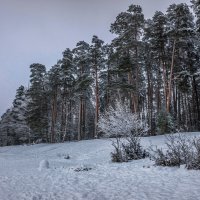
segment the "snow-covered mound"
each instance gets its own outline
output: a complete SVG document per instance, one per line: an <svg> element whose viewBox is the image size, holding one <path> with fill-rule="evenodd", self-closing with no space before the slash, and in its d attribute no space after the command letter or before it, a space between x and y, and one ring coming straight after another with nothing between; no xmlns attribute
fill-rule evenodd
<svg viewBox="0 0 200 200"><path fill-rule="evenodd" d="M112 163L110 160L110 153L113 148L109 139L93 140L56 144L40 144L29 146L18 146L4 147L0 148L0 200L93 200L178 200L196 200L200 199L200 171L187 170L183 167L179 168L159 167L155 167L149 159L138 160L127 163ZM164 146L165 136L150 137L142 138L142 144L146 147L153 145ZM200 133L186 133L191 136L200 135ZM66 160L66 155L70 156Z"/></svg>
<svg viewBox="0 0 200 200"><path fill-rule="evenodd" d="M49 169L49 162L46 160L42 160L39 165L39 166L38 170L41 171L45 169Z"/></svg>

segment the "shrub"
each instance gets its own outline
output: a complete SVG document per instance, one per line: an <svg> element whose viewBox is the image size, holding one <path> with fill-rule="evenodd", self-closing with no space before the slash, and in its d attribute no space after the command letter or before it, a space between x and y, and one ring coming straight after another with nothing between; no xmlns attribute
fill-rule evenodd
<svg viewBox="0 0 200 200"><path fill-rule="evenodd" d="M128 142L124 144L122 144L123 150L127 160L135 160L142 159L148 156L148 153L144 150L143 149L140 143L140 137L139 137L132 135L131 136L126 138L126 139Z"/></svg>
<svg viewBox="0 0 200 200"><path fill-rule="evenodd" d="M195 138L194 140L193 138L192 144L193 150L191 154L190 158L186 164L186 168L189 169L200 170L200 138Z"/></svg>
<svg viewBox="0 0 200 200"><path fill-rule="evenodd" d="M119 139L118 138L116 142L113 142L114 150L114 152L111 152L112 161L115 162L127 162L131 160L135 160L142 159L148 156L147 150L146 152L142 147L140 143L140 137L135 136L131 136L124 139L124 141L122 141Z"/></svg>
<svg viewBox="0 0 200 200"><path fill-rule="evenodd" d="M101 133L103 132L105 137L116 137L114 138L124 137L128 136L132 134L143 135L147 130L146 124L141 120L139 119L138 115L134 113L130 110L130 106L128 102L127 101L123 102L120 101L116 101L114 106L110 106L107 111L103 114L100 115L98 125L98 132Z"/></svg>
<svg viewBox="0 0 200 200"><path fill-rule="evenodd" d="M183 164L185 164L187 169L189 169L200 170L200 138L195 138L192 140L183 135L179 134L180 135L171 135L166 137L167 139L166 146L167 144L167 149L168 150L164 151L161 149L156 148L156 150L155 151L152 147L151 150L153 152L151 155L151 159L155 161L155 165L164 166L179 166Z"/></svg>
<svg viewBox="0 0 200 200"><path fill-rule="evenodd" d="M112 162L126 162L128 161L124 155L124 153L122 143L120 139L120 138L117 137L115 142L114 140L112 144L114 148L114 150L115 151L111 152L111 156Z"/></svg>
<svg viewBox="0 0 200 200"><path fill-rule="evenodd" d="M151 158L155 161L155 165L168 166L180 166L181 164L185 164L190 156L190 140L184 136L179 134L180 135L172 135L166 136L167 141L166 142L167 149L165 152L161 149L155 148L157 149L152 151L155 153L151 155Z"/></svg>
<svg viewBox="0 0 200 200"><path fill-rule="evenodd" d="M179 156L175 155L168 151L165 154L162 149L156 149L156 155L150 157L155 161L155 165L160 166L169 166L171 167L176 166L180 166L181 163L180 160Z"/></svg>
<svg viewBox="0 0 200 200"><path fill-rule="evenodd" d="M143 121L139 119L138 115L131 112L130 107L130 106L127 101L124 102L116 101L115 105L109 107L108 111L101 115L99 121L98 125L99 131L104 133L106 137L115 137L115 141L113 141L114 150L111 154L112 160L114 162L126 162L130 160L135 160L143 158L147 156L147 152L143 150L140 144L140 136L145 134L144 133L148 130L144 122L143 124Z"/></svg>

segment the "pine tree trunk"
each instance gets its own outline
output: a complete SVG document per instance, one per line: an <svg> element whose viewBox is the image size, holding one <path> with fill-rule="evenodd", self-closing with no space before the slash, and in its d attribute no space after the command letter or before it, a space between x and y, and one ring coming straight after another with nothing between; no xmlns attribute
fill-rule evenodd
<svg viewBox="0 0 200 200"><path fill-rule="evenodd" d="M193 83L193 85L192 83L195 99L195 101L197 113L197 130L200 130L200 114L199 99L199 95L198 94L196 81L194 75L193 77L193 81L192 79Z"/></svg>
<svg viewBox="0 0 200 200"><path fill-rule="evenodd" d="M86 116L85 118L86 114L86 103L85 98L83 98L82 111L82 136L85 140L88 136L86 136Z"/></svg>
<svg viewBox="0 0 200 200"><path fill-rule="evenodd" d="M134 96L134 105L135 113L140 112L138 111L139 97L139 89L138 85L139 81L139 73L138 58L138 50L137 45L135 50L136 52L136 71L135 73L136 77L135 84L136 90L136 94ZM135 38L137 38L136 35Z"/></svg>
<svg viewBox="0 0 200 200"><path fill-rule="evenodd" d="M151 65L149 64L146 69L147 75L147 111L149 112L147 112L149 125L150 129L150 134L153 135L155 134L155 131L153 125L153 89L152 78L151 80L152 74L151 74L152 72Z"/></svg>
<svg viewBox="0 0 200 200"><path fill-rule="evenodd" d="M51 122L51 143L54 143L55 141L55 127L57 116L57 87L55 90L55 95L54 93L51 111L52 114L51 119L52 117Z"/></svg>
<svg viewBox="0 0 200 200"><path fill-rule="evenodd" d="M51 143L54 143L55 133L55 113L54 100L53 101L51 107L51 134L50 139Z"/></svg>
<svg viewBox="0 0 200 200"><path fill-rule="evenodd" d="M107 92L106 99L106 109L108 109L110 101L110 96L109 92L110 86L110 67L108 64L107 77L107 89L106 94Z"/></svg>
<svg viewBox="0 0 200 200"><path fill-rule="evenodd" d="M82 126L83 120L82 118L83 114L82 116L83 108L83 99L81 95L80 99L79 112L79 117L78 132L78 140L80 141L82 138Z"/></svg>
<svg viewBox="0 0 200 200"><path fill-rule="evenodd" d="M62 111L61 116L61 129L62 139L63 143L65 141L66 133L66 125L67 121L66 123L67 115L67 102L65 96L66 95L63 95L62 102L62 108L61 113Z"/></svg>
<svg viewBox="0 0 200 200"><path fill-rule="evenodd" d="M180 93L181 92L177 91L177 123L180 129L182 121L181 114L181 104L180 97Z"/></svg>
<svg viewBox="0 0 200 200"><path fill-rule="evenodd" d="M176 87L175 85L173 88L173 92L172 90L173 94L173 109L174 113L173 111L175 121L177 118L177 96L176 92L177 94Z"/></svg>
<svg viewBox="0 0 200 200"><path fill-rule="evenodd" d="M73 124L72 119L72 101L70 98L68 108L68 112L67 123L68 121L66 128L66 134L68 130L68 141L71 141L72 139ZM71 95L71 91L69 95L70 97Z"/></svg>
<svg viewBox="0 0 200 200"><path fill-rule="evenodd" d="M167 85L166 80L167 82L166 73L166 66L164 61L163 60L162 58L162 63L163 73L163 78L164 92L164 103L166 111L167 109ZM162 52L162 57L164 56Z"/></svg>
<svg viewBox="0 0 200 200"><path fill-rule="evenodd" d="M155 93L156 91L156 99L157 107L157 111L158 113L161 109L161 100L160 87L161 83L160 82L160 73L158 69L157 72L157 85Z"/></svg>
<svg viewBox="0 0 200 200"><path fill-rule="evenodd" d="M94 138L98 137L97 136L97 127L99 115L99 92L98 77L97 67L95 64L95 93L96 101L95 116L95 127Z"/></svg>
<svg viewBox="0 0 200 200"><path fill-rule="evenodd" d="M174 66L175 52L176 40L174 40L173 47L172 57L171 66L170 75L169 86L168 90L167 105L167 111L169 114L170 110L171 99L172 89L172 84L173 74Z"/></svg>

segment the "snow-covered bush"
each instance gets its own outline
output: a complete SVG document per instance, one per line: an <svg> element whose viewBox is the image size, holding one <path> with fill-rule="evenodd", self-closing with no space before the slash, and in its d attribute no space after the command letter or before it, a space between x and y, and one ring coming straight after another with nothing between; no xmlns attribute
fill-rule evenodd
<svg viewBox="0 0 200 200"><path fill-rule="evenodd" d="M189 169L200 170L200 138L194 138L192 142L192 149L193 149L192 153L189 154L191 155L186 165L186 168Z"/></svg>
<svg viewBox="0 0 200 200"><path fill-rule="evenodd" d="M141 144L140 143L140 137L132 134L133 135L131 135L127 137L122 141L120 141L117 137L115 142L113 142L113 145L115 149L114 152L111 153L112 161L115 162L127 162L130 160L137 160L142 159L149 156L148 152L142 148Z"/></svg>
<svg viewBox="0 0 200 200"><path fill-rule="evenodd" d="M139 159L146 157L147 153L143 150L140 144L140 137L144 134L147 129L144 123L139 118L137 114L132 113L130 109L130 105L125 101L124 103L117 100L114 106L110 106L109 108L104 114L100 115L100 117L98 125L99 131L103 132L104 133L106 137L115 137L116 141L113 141L114 150L115 151L111 153L112 161L115 162L127 162L128 160Z"/></svg>
<svg viewBox="0 0 200 200"><path fill-rule="evenodd" d="M128 160L127 161L125 154L124 156L123 146L122 146L123 144L120 139L121 138L117 137L116 138L115 142L114 140L112 144L114 148L114 150L115 151L111 152L111 156L112 162L127 162Z"/></svg>
<svg viewBox="0 0 200 200"><path fill-rule="evenodd" d="M183 135L179 135L181 134L177 135L170 135L166 136L167 141L166 142L167 149L164 151L161 149L155 148L157 149L152 151L155 153L151 155L151 158L155 161L155 165L166 166L179 166L186 163L190 155L190 140Z"/></svg>
<svg viewBox="0 0 200 200"><path fill-rule="evenodd" d="M124 140L120 140L119 138L116 138L116 141L113 142L114 150L114 152L111 152L112 161L115 162L127 162L130 160L135 160L142 159L146 157L148 157L148 152L142 148L141 144L140 143L140 137L131 135L133 136L126 137Z"/></svg>
<svg viewBox="0 0 200 200"><path fill-rule="evenodd" d="M103 132L105 137L123 137L128 136L132 134L139 136L140 136L145 133L146 130L147 132L147 128L144 122L143 121L139 119L138 115L132 112L129 104L126 100L125 102L120 101L116 101L114 106L110 106L106 112L100 115L98 124L98 128L99 132Z"/></svg>
<svg viewBox="0 0 200 200"><path fill-rule="evenodd" d="M126 160L135 160L142 159L146 157L148 157L148 152L142 148L140 141L140 137L137 137L133 135L130 136L125 139L129 142L122 144L122 148L125 156L126 158Z"/></svg>
<svg viewBox="0 0 200 200"><path fill-rule="evenodd" d="M172 167L175 166L179 166L181 165L181 161L180 157L168 151L165 154L162 149L156 149L156 155L157 156L153 157L154 162L155 160L155 165L162 166L168 166Z"/></svg>
<svg viewBox="0 0 200 200"><path fill-rule="evenodd" d="M151 155L151 159L155 161L155 165L166 166L179 166L183 164L185 164L187 169L200 169L200 138L196 138L192 140L183 135L179 134L180 135L173 135L167 136L167 140L166 145L167 145L167 149L168 150L164 151L161 149L156 148L156 150L152 150L153 152Z"/></svg>

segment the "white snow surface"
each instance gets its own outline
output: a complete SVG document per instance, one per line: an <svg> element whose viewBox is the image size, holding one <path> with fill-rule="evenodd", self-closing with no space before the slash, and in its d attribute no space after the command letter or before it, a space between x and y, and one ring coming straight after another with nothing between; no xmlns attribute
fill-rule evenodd
<svg viewBox="0 0 200 200"><path fill-rule="evenodd" d="M126 163L111 163L110 153L113 149L110 139L98 139L76 142L70 142L55 144L40 144L28 146L13 146L0 148L0 200L93 200L200 200L200 171L190 170L186 170L183 165L179 168L175 167L155 167L152 162L148 158ZM164 146L165 136L155 136L142 138L142 145L146 147L153 145ZM190 136L200 136L200 133L186 133ZM70 159L66 159L66 155L70 155ZM49 168L43 166L47 166L49 162Z"/></svg>
<svg viewBox="0 0 200 200"><path fill-rule="evenodd" d="M48 160L42 160L39 165L39 166L38 170L41 171L45 169L49 169L49 164Z"/></svg>

